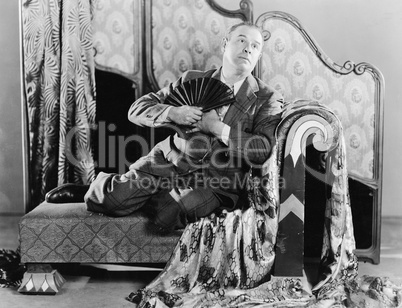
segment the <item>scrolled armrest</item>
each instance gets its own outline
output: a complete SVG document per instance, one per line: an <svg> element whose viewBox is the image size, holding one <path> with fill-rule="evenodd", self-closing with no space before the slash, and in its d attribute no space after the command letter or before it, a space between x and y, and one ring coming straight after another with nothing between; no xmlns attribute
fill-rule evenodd
<svg viewBox="0 0 402 308"><path fill-rule="evenodd" d="M305 156L308 137L313 135L312 143L316 150L323 152L327 152L338 146L341 132L341 125L340 121L334 113L327 107L315 101L309 100L298 100L291 103L287 103L284 108L281 121L278 125L276 131L278 158L282 163L284 157L290 154L295 164L301 155Z"/></svg>
<svg viewBox="0 0 402 308"><path fill-rule="evenodd" d="M323 152L327 152L337 147L339 142L340 136L341 125L339 120L331 110L315 101L307 100L299 100L294 102L285 104L281 121L278 125L276 131L277 142L273 149L270 157L263 165L261 171L260 176L250 176L248 184L249 199L250 203L256 210L265 212L272 218L276 216L277 211L279 204L279 191L282 187L282 182L287 180L283 173L283 165L285 157L291 157L293 165L289 165L289 158L287 159L288 169L295 168L297 162L301 156L305 157L307 142L309 136L313 135L312 143L317 150ZM324 177L326 176L318 173L316 176ZM296 175L304 178L304 174Z"/></svg>

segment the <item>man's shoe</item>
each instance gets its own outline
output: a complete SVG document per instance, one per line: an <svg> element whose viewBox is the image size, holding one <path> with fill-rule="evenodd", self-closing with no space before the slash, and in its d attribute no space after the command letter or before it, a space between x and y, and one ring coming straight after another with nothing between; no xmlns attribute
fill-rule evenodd
<svg viewBox="0 0 402 308"><path fill-rule="evenodd" d="M66 183L68 184L63 184L49 191L45 196L45 200L50 203L69 203L84 202L84 197L87 191L88 191L89 185L82 185L70 183Z"/></svg>

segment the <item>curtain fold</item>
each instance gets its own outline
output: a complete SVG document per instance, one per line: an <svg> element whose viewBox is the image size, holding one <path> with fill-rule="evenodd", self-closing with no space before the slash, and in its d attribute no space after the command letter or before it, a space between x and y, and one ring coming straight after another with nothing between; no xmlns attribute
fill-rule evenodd
<svg viewBox="0 0 402 308"><path fill-rule="evenodd" d="M84 0L22 0L22 22L23 69L29 129L29 162L31 201L32 208L39 204L50 189L67 182L86 184L91 181L95 174L91 136L95 127L95 115L96 111L95 98L96 94L94 68L94 56L92 44L92 1Z"/></svg>

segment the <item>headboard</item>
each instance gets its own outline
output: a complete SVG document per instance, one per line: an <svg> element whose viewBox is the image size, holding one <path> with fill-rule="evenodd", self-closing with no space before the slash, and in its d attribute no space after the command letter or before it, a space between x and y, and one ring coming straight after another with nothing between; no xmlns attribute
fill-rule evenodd
<svg viewBox="0 0 402 308"><path fill-rule="evenodd" d="M264 47L263 56L255 71L255 75L281 92L286 100L311 99L327 106L338 116L344 128L350 184L351 203L357 223L362 225L356 233L357 249L356 254L362 259L379 263L382 178L383 124L383 78L378 69L367 63L354 64L351 60L340 66L330 59L296 18L286 13L273 11L263 13L255 19L255 23L270 32L270 37ZM96 51L95 60L98 68L122 74L132 80L138 97L150 91L156 91L168 83L175 80L187 69L196 69L203 70L221 66L221 39L227 27L242 20L253 21L253 3L249 0L241 0L237 10L228 10L223 7L229 5L229 0L200 0L189 1L185 0L144 1L138 0L121 1L113 0L100 0L97 4L94 20L94 43Z"/></svg>
<svg viewBox="0 0 402 308"><path fill-rule="evenodd" d="M311 99L329 107L338 117L342 123L346 147L348 172L350 179L351 204L354 209L354 223L357 225L363 221L362 227L355 232L356 240L361 249L356 253L375 263L379 262L379 243L381 207L383 135L383 105L384 83L383 77L379 70L368 63L355 64L350 60L341 66L333 62L306 31L295 17L287 13L274 11L261 14L256 20L256 24L269 31L271 36L265 45L263 55L257 69L256 75L282 93L286 101L292 101L302 99ZM371 236L371 243L362 243L369 240Z"/></svg>
<svg viewBox="0 0 402 308"><path fill-rule="evenodd" d="M382 125L381 120L382 110L383 78L379 71L366 62L356 65L350 61L340 66L330 60L313 39L302 27L299 21L291 15L281 12L268 12L263 14L257 19L256 24L271 32L271 37L267 42L265 46L262 60L258 68L258 75L264 80L281 92L286 100L291 101L298 99L311 99L326 105L336 113L343 125L347 147L348 157L348 167L350 176L360 179L376 187L381 171L381 165L376 157L379 153L375 153L381 143L379 129Z"/></svg>

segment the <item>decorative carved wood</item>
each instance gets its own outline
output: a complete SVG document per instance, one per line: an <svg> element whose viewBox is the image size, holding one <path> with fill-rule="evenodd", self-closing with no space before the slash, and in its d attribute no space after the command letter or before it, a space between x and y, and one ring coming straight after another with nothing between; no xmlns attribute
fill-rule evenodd
<svg viewBox="0 0 402 308"><path fill-rule="evenodd" d="M217 3L216 4L216 0L205 0L213 9L222 15L231 18L236 17L241 19L245 21L248 21L253 22L253 4L251 0L241 0L239 4L240 8L240 9L234 11L228 10L224 8Z"/></svg>

